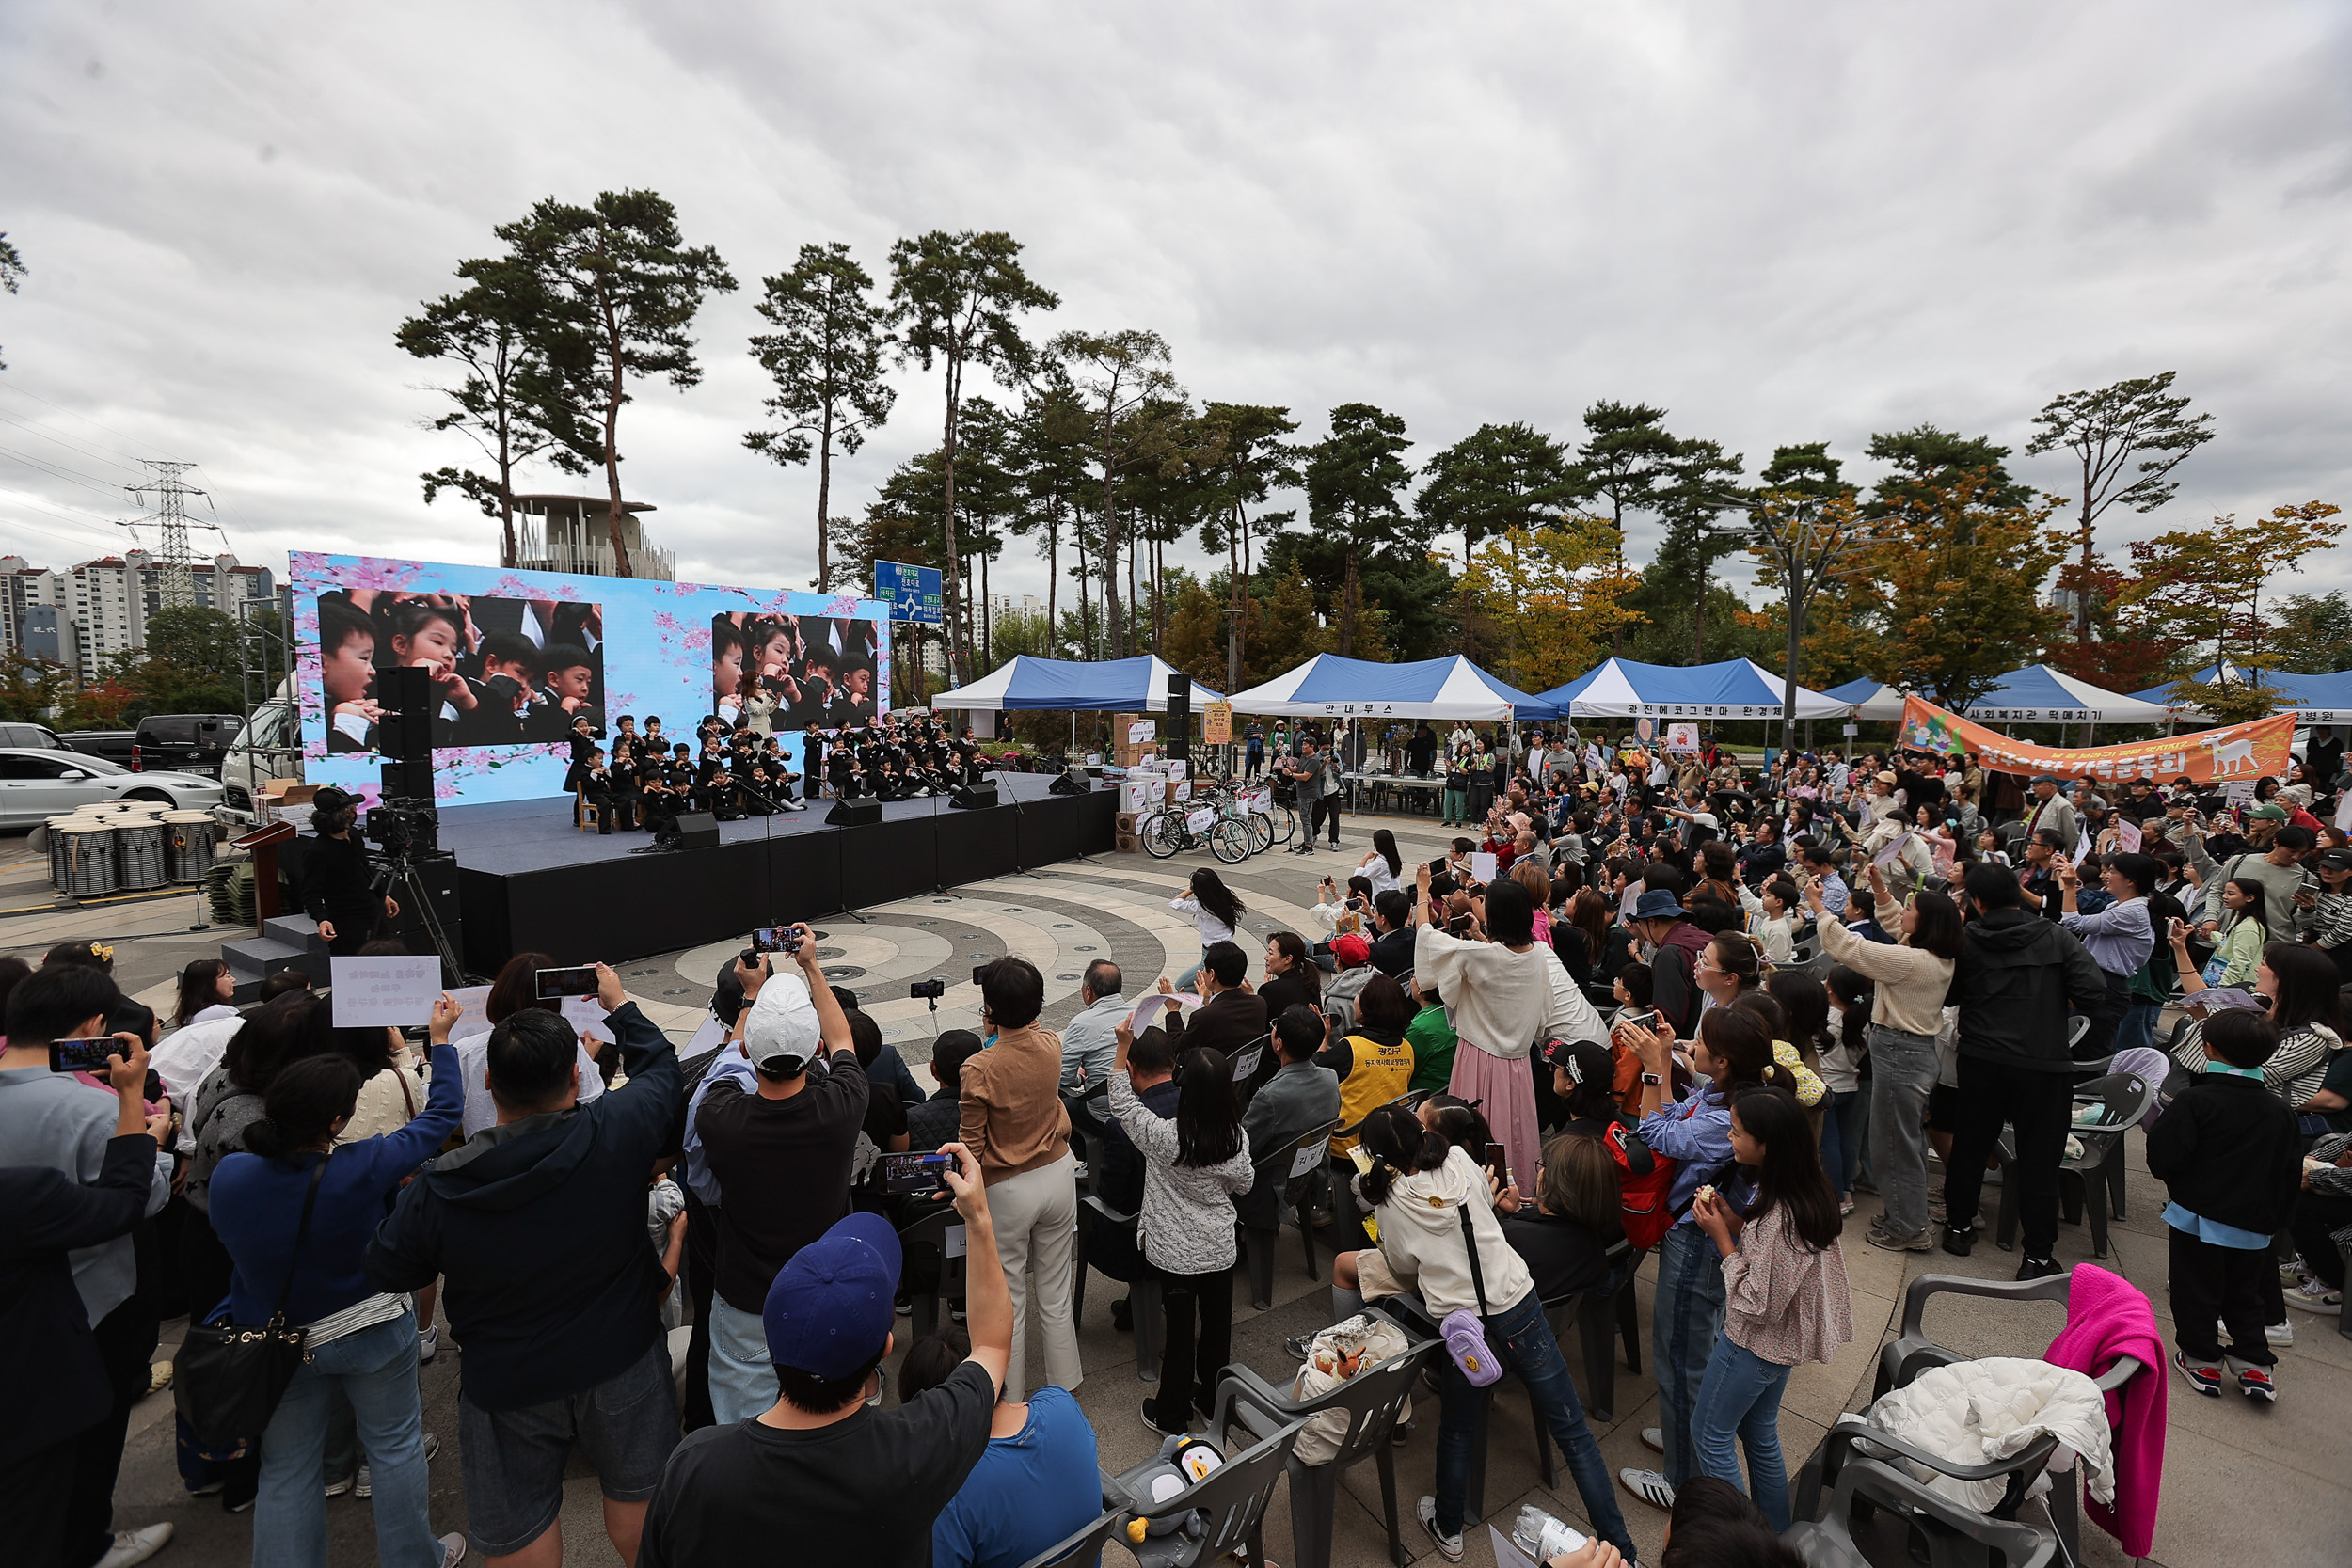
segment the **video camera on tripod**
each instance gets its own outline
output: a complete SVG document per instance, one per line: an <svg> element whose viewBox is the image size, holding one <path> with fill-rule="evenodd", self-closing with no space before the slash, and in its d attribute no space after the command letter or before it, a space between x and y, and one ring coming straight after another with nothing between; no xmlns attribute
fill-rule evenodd
<svg viewBox="0 0 2352 1568"><path fill-rule="evenodd" d="M362 835L378 849L371 855L371 889L375 895L390 896L416 920L451 974L462 981L466 972L458 955L454 859L438 846L438 819L432 781L432 725L436 706L426 671L413 666L379 668L375 684L384 712L379 723L379 741L388 756L381 768L381 801L366 812Z"/></svg>

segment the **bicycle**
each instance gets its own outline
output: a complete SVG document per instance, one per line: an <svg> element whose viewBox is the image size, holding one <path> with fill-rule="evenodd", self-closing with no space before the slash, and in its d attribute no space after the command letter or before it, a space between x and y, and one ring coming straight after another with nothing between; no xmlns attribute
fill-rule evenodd
<svg viewBox="0 0 2352 1568"><path fill-rule="evenodd" d="M1138 824L1138 836L1146 851L1156 859L1166 859L1184 850L1206 847L1224 863L1237 863L1272 842L1270 823L1263 844L1229 787L1218 784L1206 787L1198 798L1186 804L1162 806Z"/></svg>

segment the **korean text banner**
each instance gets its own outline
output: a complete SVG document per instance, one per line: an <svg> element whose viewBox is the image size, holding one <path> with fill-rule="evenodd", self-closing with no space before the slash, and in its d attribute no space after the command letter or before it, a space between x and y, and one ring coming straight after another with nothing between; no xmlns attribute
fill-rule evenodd
<svg viewBox="0 0 2352 1568"><path fill-rule="evenodd" d="M684 741L699 751L695 728L707 714L784 734L859 723L889 709L889 605L847 595L293 552L290 572L297 640L295 683L307 778L375 800L380 790L375 668L420 664L432 673L435 797L442 806L563 796L578 719L609 749L627 717L641 747L655 718L666 748Z"/></svg>
<svg viewBox="0 0 2352 1568"><path fill-rule="evenodd" d="M1914 696L1906 698L1898 745L1941 754L1962 752L1975 752L1983 767L2000 772L2112 781L2144 778L2165 783L2184 776L2201 784L2286 775L2295 718L2292 713L2163 739L2084 749L2049 748L2018 741Z"/></svg>

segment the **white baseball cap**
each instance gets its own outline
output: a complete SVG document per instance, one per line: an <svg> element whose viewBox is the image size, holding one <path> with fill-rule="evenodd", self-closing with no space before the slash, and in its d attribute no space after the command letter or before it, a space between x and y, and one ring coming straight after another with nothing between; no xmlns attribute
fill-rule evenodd
<svg viewBox="0 0 2352 1568"><path fill-rule="evenodd" d="M755 1068L805 1064L818 1053L821 1043L821 1031L807 984L798 973L784 973L771 975L753 1001L745 1025L744 1049Z"/></svg>

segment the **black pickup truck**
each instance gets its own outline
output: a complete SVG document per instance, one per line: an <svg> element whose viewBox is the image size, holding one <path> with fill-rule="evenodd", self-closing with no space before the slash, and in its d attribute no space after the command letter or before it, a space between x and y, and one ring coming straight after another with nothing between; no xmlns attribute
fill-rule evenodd
<svg viewBox="0 0 2352 1568"><path fill-rule="evenodd" d="M136 732L130 730L82 730L67 732L59 737L66 748L105 759L127 768L131 761Z"/></svg>

